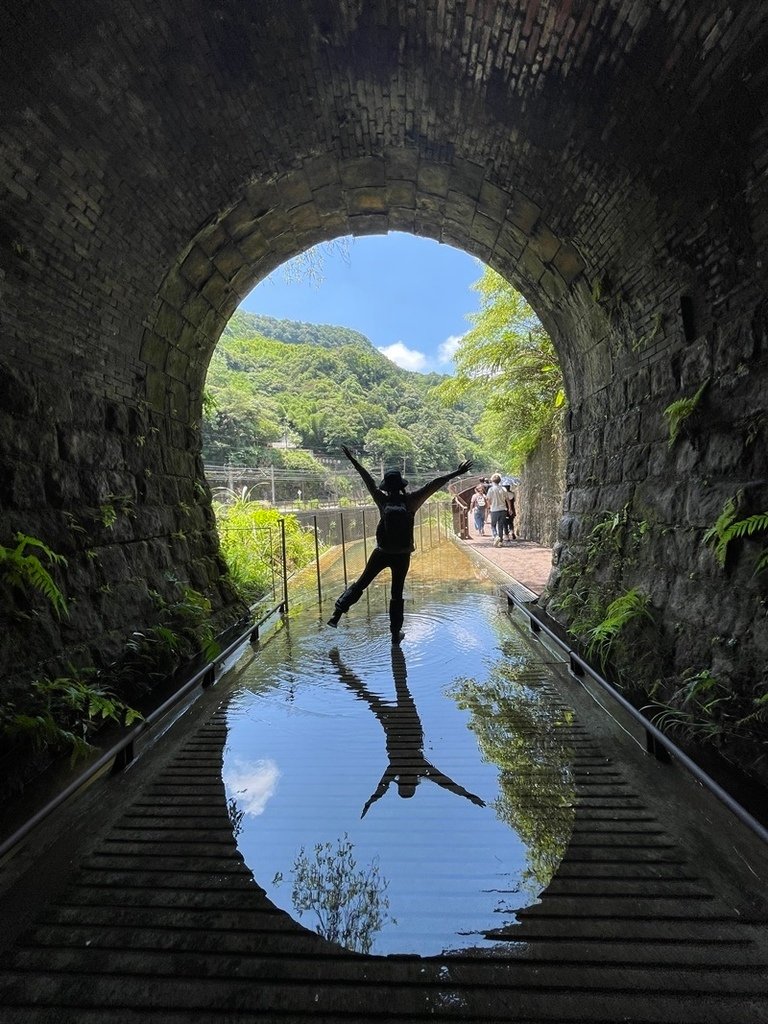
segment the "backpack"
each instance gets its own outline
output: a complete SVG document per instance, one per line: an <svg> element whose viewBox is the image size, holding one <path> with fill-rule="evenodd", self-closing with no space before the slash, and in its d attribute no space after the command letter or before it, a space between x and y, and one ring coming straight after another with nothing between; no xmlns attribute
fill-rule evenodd
<svg viewBox="0 0 768 1024"><path fill-rule="evenodd" d="M398 500L384 504L381 513L381 518L376 531L376 537L379 548L387 553L410 553L413 549L413 526L414 518L404 503Z"/></svg>

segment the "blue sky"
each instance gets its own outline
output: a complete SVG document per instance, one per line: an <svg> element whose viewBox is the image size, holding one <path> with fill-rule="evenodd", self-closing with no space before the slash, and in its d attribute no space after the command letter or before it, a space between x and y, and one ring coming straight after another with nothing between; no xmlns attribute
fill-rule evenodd
<svg viewBox="0 0 768 1024"><path fill-rule="evenodd" d="M277 318L344 326L359 331L396 364L412 371L451 373L453 368L451 357L459 338L470 328L466 315L478 309L478 295L470 286L482 276L482 263L453 247L403 233L391 233L385 236L367 236L348 239L346 258L332 247L323 247L322 279L318 284L305 278L299 281L289 279L282 267L261 282L241 303L241 308Z"/></svg>

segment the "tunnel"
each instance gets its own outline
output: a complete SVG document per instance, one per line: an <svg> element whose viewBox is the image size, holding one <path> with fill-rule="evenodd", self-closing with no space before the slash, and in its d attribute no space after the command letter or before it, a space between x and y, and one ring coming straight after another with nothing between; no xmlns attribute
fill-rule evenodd
<svg viewBox="0 0 768 1024"><path fill-rule="evenodd" d="M52 4L31 0L5 10L6 57L0 70L0 500L4 549L20 534L37 539L63 558L54 577L68 601L68 616L41 602L32 617L5 601L2 659L8 676L32 678L72 663L102 665L119 656L128 635L152 622L157 602L180 579L207 596L220 627L241 617L244 607L226 578L201 459L200 424L205 373L217 340L238 303L269 272L316 242L403 230L460 248L491 266L525 295L553 338L567 384L567 487L550 583L542 604L566 626L586 593L614 595L638 589L646 595L657 638L626 657L647 688L705 671L750 701L768 663L767 574L754 571L763 550L759 533L733 541L719 560L706 538L731 502L731 522L768 508L765 269L768 198L768 24L760 2L595 0L271 0ZM688 402L672 431L670 405Z"/></svg>

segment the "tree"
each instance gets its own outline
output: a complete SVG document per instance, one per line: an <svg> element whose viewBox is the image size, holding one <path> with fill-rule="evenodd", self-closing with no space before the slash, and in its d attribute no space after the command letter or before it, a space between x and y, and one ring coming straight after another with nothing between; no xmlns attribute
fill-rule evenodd
<svg viewBox="0 0 768 1024"><path fill-rule="evenodd" d="M517 471L548 429L552 428L565 402L563 378L551 340L525 298L492 269L485 268L483 275L473 287L480 295L480 310L469 317L473 327L462 339L454 358L457 374L434 389L442 401L449 404L461 398L483 396L486 404L477 429L499 462L511 471Z"/></svg>
<svg viewBox="0 0 768 1024"><path fill-rule="evenodd" d="M403 460L411 459L414 452L414 446L410 433L399 427L390 425L381 428L369 430L365 437L365 446L371 453L374 460L381 461L389 466L402 468Z"/></svg>

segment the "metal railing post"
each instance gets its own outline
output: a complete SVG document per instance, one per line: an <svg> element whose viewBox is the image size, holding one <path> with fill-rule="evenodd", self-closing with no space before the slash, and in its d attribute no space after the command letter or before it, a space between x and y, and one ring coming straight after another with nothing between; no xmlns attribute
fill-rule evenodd
<svg viewBox="0 0 768 1024"><path fill-rule="evenodd" d="M313 514L314 534L315 555L316 565L316 573L318 597L318 602L321 608L322 604L322 598L321 579L319 559L319 551L318 528L317 515Z"/></svg>
<svg viewBox="0 0 768 1024"><path fill-rule="evenodd" d="M287 564L286 536L285 529L285 519L280 519L281 535L281 548L282 558L283 580L283 600L284 612L288 612L288 587Z"/></svg>
<svg viewBox="0 0 768 1024"><path fill-rule="evenodd" d="M364 556L364 560L367 564L367 537L365 515L366 511L364 507L362 510L362 533Z"/></svg>
<svg viewBox="0 0 768 1024"><path fill-rule="evenodd" d="M345 537L344 520L344 515L343 511L340 511L340 526L341 538L342 556L343 570L345 589L348 584Z"/></svg>

